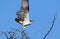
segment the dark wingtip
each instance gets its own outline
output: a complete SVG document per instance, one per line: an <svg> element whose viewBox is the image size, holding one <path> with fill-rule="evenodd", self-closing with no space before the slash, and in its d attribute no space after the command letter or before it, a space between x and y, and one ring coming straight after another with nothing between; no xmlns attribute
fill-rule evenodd
<svg viewBox="0 0 60 39"><path fill-rule="evenodd" d="M15 21L19 23L19 21L16 17L15 20Z"/></svg>
<svg viewBox="0 0 60 39"><path fill-rule="evenodd" d="M30 22L33 22L33 20L30 20Z"/></svg>
<svg viewBox="0 0 60 39"><path fill-rule="evenodd" d="M31 25L32 24L27 24L29 25L25 25L24 27Z"/></svg>
<svg viewBox="0 0 60 39"><path fill-rule="evenodd" d="M29 10L29 5L27 8L28 12Z"/></svg>
<svg viewBox="0 0 60 39"><path fill-rule="evenodd" d="M19 22L19 19L15 18L15 21L19 23L19 24L23 24Z"/></svg>

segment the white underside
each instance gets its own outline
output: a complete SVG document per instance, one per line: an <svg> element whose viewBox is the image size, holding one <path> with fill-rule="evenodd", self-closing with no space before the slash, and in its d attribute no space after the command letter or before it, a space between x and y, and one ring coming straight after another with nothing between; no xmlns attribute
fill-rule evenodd
<svg viewBox="0 0 60 39"><path fill-rule="evenodd" d="M22 25L26 26L25 25L31 24L29 20L26 20L22 22L22 21L19 22L23 24Z"/></svg>
<svg viewBox="0 0 60 39"><path fill-rule="evenodd" d="M27 20L25 21L24 21L23 25L27 25L31 23L29 22L31 21Z"/></svg>

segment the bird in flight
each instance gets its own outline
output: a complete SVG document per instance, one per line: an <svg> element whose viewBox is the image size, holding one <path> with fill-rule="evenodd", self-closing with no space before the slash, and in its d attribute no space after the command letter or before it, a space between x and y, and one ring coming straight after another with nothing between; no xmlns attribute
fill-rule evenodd
<svg viewBox="0 0 60 39"><path fill-rule="evenodd" d="M15 21L23 25L24 27L30 25L32 22L33 21L29 19L29 0L22 0L22 2L21 6L20 11L17 11L16 16L17 14L17 18L15 18Z"/></svg>

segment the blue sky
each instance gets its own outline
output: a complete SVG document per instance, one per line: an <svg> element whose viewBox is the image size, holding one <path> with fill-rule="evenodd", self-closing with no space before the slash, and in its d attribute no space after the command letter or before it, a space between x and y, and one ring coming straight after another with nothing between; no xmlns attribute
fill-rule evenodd
<svg viewBox="0 0 60 39"><path fill-rule="evenodd" d="M51 32L49 34L46 39L60 39L60 21L59 23L60 19L60 0L29 0L30 8L30 12L29 10L30 15L30 19L34 20L35 21L31 24L33 25L30 25L30 26L26 28L26 32L28 32L31 39L42 39L43 37L47 32L51 26L53 18L53 17L57 11L57 15L58 15L53 28ZM15 28L16 29L21 28L21 25L16 22L15 21L17 9L18 11L20 9L21 1L22 0L0 0L0 31L11 31L10 27L11 28ZM2 38L4 37L0 35L0 39L4 39L5 39L5 35L4 38Z"/></svg>

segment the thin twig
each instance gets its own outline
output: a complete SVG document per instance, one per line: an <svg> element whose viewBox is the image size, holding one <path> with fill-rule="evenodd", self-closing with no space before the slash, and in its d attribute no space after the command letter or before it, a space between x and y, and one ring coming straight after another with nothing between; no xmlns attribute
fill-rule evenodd
<svg viewBox="0 0 60 39"><path fill-rule="evenodd" d="M21 30L22 38L23 39L30 39L30 37L25 33L24 26L22 26L22 32Z"/></svg>
<svg viewBox="0 0 60 39"><path fill-rule="evenodd" d="M8 36L6 32L2 32L2 30L0 33L5 35L7 39L8 39Z"/></svg>
<svg viewBox="0 0 60 39"><path fill-rule="evenodd" d="M51 28L50 28L43 38L44 39L46 39L47 35L49 34L53 27L56 19L57 17L57 13L54 17L54 19L53 19Z"/></svg>

